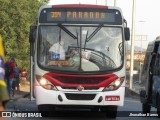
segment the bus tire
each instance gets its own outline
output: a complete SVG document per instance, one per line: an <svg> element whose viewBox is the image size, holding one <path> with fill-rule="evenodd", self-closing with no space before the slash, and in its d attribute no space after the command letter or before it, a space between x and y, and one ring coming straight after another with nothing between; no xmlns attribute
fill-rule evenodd
<svg viewBox="0 0 160 120"><path fill-rule="evenodd" d="M55 112L55 106L51 105L38 105L38 109L40 113L41 113L43 117L53 117Z"/></svg>
<svg viewBox="0 0 160 120"><path fill-rule="evenodd" d="M146 103L143 103L142 106L142 110L143 114L145 114L150 113L151 107L151 106Z"/></svg>
<svg viewBox="0 0 160 120"><path fill-rule="evenodd" d="M104 112L105 112L107 118L116 118L117 116L117 112L118 106L104 106L106 107L101 107L101 111Z"/></svg>
<svg viewBox="0 0 160 120"><path fill-rule="evenodd" d="M99 108L97 107L93 107L92 109L91 107L91 112L98 112L99 110Z"/></svg>
<svg viewBox="0 0 160 120"><path fill-rule="evenodd" d="M157 112L159 118L160 116L160 95L158 95L157 98Z"/></svg>

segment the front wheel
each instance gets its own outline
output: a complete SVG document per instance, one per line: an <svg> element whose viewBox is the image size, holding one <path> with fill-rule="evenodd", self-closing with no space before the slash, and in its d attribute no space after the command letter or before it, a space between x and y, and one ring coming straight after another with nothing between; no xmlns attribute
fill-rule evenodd
<svg viewBox="0 0 160 120"><path fill-rule="evenodd" d="M106 117L111 118L116 118L117 116L117 111L118 107L116 106L104 106L106 107L101 107L101 112L105 112L106 116Z"/></svg>
<svg viewBox="0 0 160 120"><path fill-rule="evenodd" d="M151 107L151 106L146 103L143 103L142 106L142 110L143 114L145 114L150 113Z"/></svg>
<svg viewBox="0 0 160 120"><path fill-rule="evenodd" d="M41 113L43 117L51 117L55 115L55 106L51 105L38 105L38 109L40 113Z"/></svg>

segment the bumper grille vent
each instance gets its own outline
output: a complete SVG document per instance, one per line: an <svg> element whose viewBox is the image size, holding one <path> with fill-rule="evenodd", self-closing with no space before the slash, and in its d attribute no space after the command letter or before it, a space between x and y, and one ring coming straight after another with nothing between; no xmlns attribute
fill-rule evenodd
<svg viewBox="0 0 160 120"><path fill-rule="evenodd" d="M70 100L93 100L95 98L96 94L77 94L65 93L67 99Z"/></svg>

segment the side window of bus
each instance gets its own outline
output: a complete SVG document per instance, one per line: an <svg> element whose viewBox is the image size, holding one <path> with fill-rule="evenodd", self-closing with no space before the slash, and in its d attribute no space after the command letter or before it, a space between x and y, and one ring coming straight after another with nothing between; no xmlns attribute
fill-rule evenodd
<svg viewBox="0 0 160 120"><path fill-rule="evenodd" d="M150 59L150 55L154 48L154 45L150 44L149 44L147 48L145 57L144 62L142 73L143 74L147 73L147 71L150 66L149 64L151 63L149 63Z"/></svg>
<svg viewBox="0 0 160 120"><path fill-rule="evenodd" d="M157 63L158 64L157 67L157 74L160 78L160 54L158 54Z"/></svg>
<svg viewBox="0 0 160 120"><path fill-rule="evenodd" d="M154 75L160 76L160 46L159 46L156 58L156 62L154 71Z"/></svg>
<svg viewBox="0 0 160 120"><path fill-rule="evenodd" d="M158 75L160 78L160 46L159 44L158 53L157 61L158 63Z"/></svg>

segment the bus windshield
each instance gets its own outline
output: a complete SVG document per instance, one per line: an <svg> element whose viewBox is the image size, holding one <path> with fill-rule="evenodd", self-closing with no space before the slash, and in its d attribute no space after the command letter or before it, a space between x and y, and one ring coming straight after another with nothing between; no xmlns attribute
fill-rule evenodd
<svg viewBox="0 0 160 120"><path fill-rule="evenodd" d="M38 43L37 51L38 55L38 65L42 68L52 70L66 72L64 71L77 72L96 72L112 70L119 68L123 63L123 50L122 32L122 28L120 27L106 26L102 24L92 25L64 25L58 24L60 25L54 25L50 26L44 25L39 26Z"/></svg>

